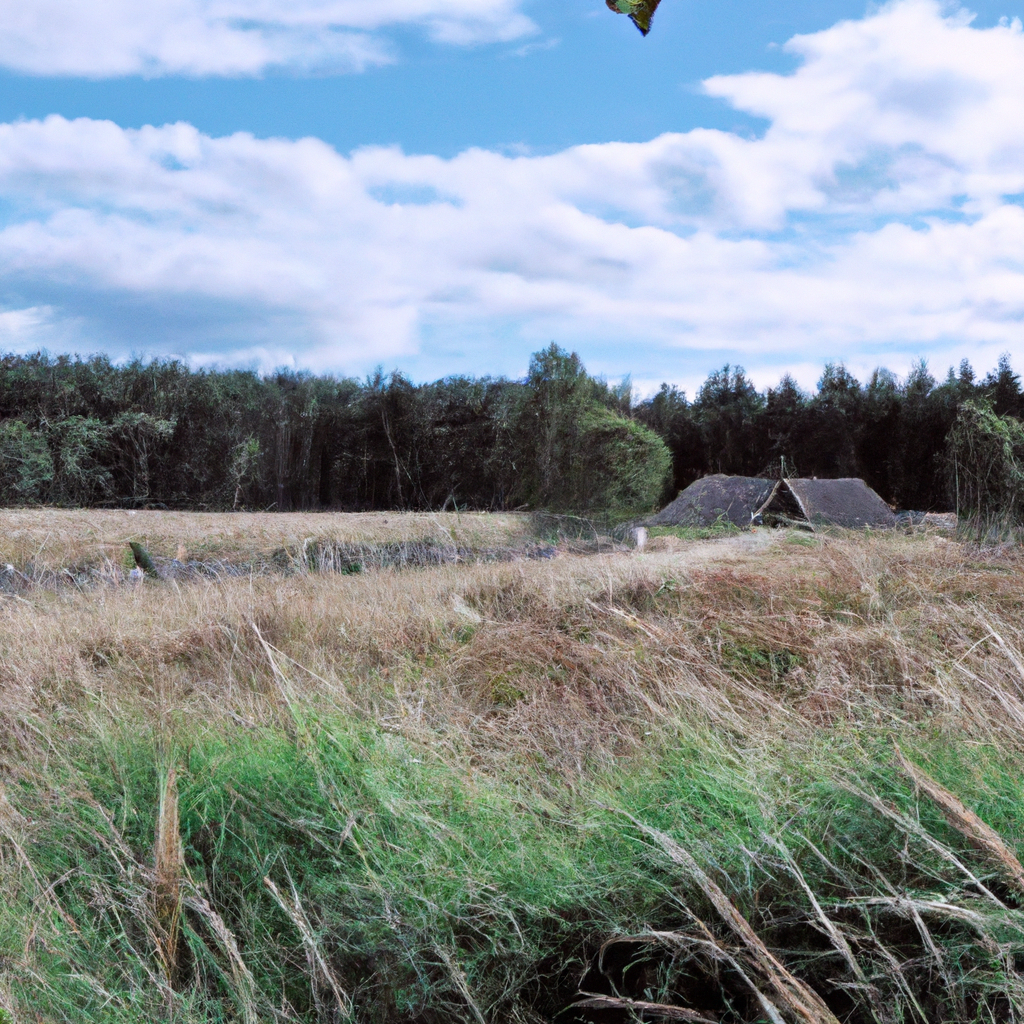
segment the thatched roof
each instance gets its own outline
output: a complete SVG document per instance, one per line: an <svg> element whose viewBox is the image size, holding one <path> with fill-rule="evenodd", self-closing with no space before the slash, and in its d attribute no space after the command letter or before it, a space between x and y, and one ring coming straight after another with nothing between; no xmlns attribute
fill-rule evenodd
<svg viewBox="0 0 1024 1024"><path fill-rule="evenodd" d="M893 528L896 524L896 517L892 510L863 480L856 478L830 479L800 478L782 480L775 484L768 498L755 514L768 524L788 521L807 524L811 526L830 525L848 528Z"/></svg>
<svg viewBox="0 0 1024 1024"><path fill-rule="evenodd" d="M773 482L766 479L716 474L699 479L682 491L674 501L646 521L646 526L710 526L723 521L745 528L750 527L753 514L760 508L772 493Z"/></svg>

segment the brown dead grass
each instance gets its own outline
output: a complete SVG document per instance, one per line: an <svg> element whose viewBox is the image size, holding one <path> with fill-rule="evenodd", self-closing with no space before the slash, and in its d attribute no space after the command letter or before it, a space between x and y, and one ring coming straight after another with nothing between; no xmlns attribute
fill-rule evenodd
<svg viewBox="0 0 1024 1024"><path fill-rule="evenodd" d="M297 693L342 706L414 738L458 748L482 765L538 763L566 778L640 747L666 720L707 723L754 743L756 737L835 727L845 722L913 719L1016 745L1024 725L1024 630L1021 618L1023 557L1015 552L980 553L931 536L836 536L797 545L783 533L761 533L639 555L566 556L549 561L445 566L344 576L331 574L98 587L85 592L32 589L0 603L0 715L7 721L0 743L11 745L30 717L97 701L183 722L227 718L253 724L278 717ZM197 538L207 517L174 517L159 535L172 545L182 533ZM420 530L427 518L392 516L395 532ZM482 535L511 528L501 519L479 525Z"/></svg>
<svg viewBox="0 0 1024 1024"><path fill-rule="evenodd" d="M301 549L304 542L363 543L373 544L427 540L476 548L520 542L529 530L529 518L523 515L472 513L209 513L149 511L30 509L0 511L0 563L9 563L22 570L31 565L35 571L73 569L121 562L130 539L140 542L158 557L194 560L249 561L270 556L278 548Z"/></svg>

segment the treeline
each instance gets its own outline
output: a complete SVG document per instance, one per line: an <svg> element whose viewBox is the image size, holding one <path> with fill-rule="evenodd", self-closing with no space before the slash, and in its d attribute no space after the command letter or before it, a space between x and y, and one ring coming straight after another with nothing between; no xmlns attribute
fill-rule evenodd
<svg viewBox="0 0 1024 1024"><path fill-rule="evenodd" d="M212 509L534 508L627 514L648 509L705 473L775 474L784 466L789 475L862 476L891 503L917 509L949 509L954 501L945 441L964 401L980 403L1001 416L1024 413L1021 383L1006 357L981 380L966 361L938 383L921 363L904 381L880 368L863 384L839 365L827 366L814 394L805 393L788 377L762 393L739 368L727 367L710 375L693 400L667 384L651 399L635 402L628 380L617 386L589 376L578 357L552 346L534 356L525 379L452 377L419 386L397 373L356 380L300 373L194 370L175 360L115 365L108 359L10 355L0 359L0 503Z"/></svg>
<svg viewBox="0 0 1024 1024"><path fill-rule="evenodd" d="M725 367L709 376L691 403L675 388L664 384L657 395L632 410L637 419L660 434L673 453L673 478L677 488L706 473L717 472L745 475L777 475L784 464L788 476L861 477L891 504L906 509L953 510L956 492L946 441L964 402L977 403L1000 416L1020 417L1024 410L1024 392L1007 356L1003 356L995 369L980 379L966 359L939 383L921 361L903 381L886 369L878 369L862 384L841 365L827 364L814 394L805 394L787 374L777 386L759 393L740 368Z"/></svg>
<svg viewBox="0 0 1024 1024"><path fill-rule="evenodd" d="M648 509L663 493L672 457L660 437L629 415L629 392L588 376L579 358L553 346L533 357L525 380L455 377L417 386L400 374L377 373L364 381L298 373L193 370L175 360L115 365L108 359L9 355L0 360L0 503L217 509L408 509L541 507L560 510L631 513Z"/></svg>

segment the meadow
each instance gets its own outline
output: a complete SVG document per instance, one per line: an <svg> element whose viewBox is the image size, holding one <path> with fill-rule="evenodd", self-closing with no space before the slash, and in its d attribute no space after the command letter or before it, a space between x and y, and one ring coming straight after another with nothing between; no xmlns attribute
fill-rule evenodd
<svg viewBox="0 0 1024 1024"><path fill-rule="evenodd" d="M850 534L768 530L711 538L661 535L640 552L522 515L277 515L35 511L0 511L0 1017L7 1022L474 1024L655 1021L794 1024L1019 1021L1024 1009L1024 694L1024 554L1015 546L977 547L941 533ZM131 581L128 540L145 543L165 578Z"/></svg>

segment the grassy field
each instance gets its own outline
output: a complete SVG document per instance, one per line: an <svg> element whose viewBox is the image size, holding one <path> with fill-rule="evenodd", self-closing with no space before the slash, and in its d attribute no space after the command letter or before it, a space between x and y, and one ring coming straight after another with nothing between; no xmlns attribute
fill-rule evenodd
<svg viewBox="0 0 1024 1024"><path fill-rule="evenodd" d="M532 528L527 516L472 513L380 513L342 514L320 513L188 513L151 511L26 509L0 511L0 559L41 580L51 573L119 567L125 560L128 539L143 543L154 556L186 562L196 560L231 564L264 565L279 551L299 552L303 545L331 543L396 544L413 542L462 546L476 549L522 543Z"/></svg>
<svg viewBox="0 0 1024 1024"><path fill-rule="evenodd" d="M657 536L643 553L575 544L552 551L524 516L191 516L177 513L0 512L0 562L15 567L0 592L0 1022L364 1022L406 1024L671 1020L787 1024L1014 1021L1024 1017L1024 871L1016 858L1024 837L1024 556L1015 548L975 549L931 533L821 536L768 530L707 540ZM443 543L460 554L443 564L330 572L302 552ZM144 540L155 556L250 570L130 583L124 553L128 539Z"/></svg>

